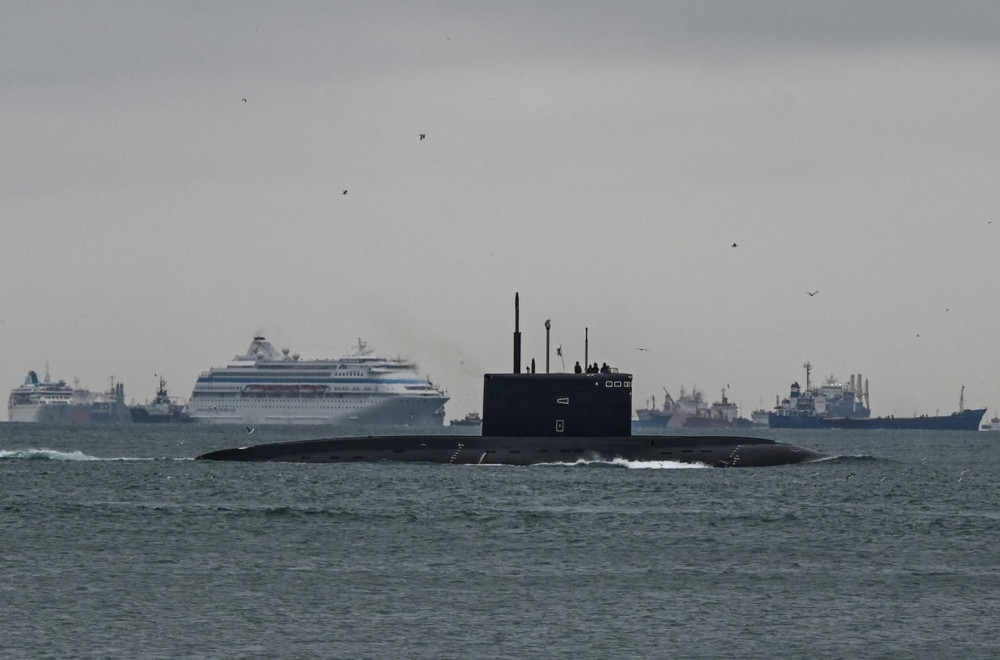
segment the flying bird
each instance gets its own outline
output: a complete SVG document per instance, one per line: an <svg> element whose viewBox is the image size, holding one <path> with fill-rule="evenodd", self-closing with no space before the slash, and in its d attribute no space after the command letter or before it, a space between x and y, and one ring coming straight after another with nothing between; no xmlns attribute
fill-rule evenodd
<svg viewBox="0 0 1000 660"><path fill-rule="evenodd" d="M647 348L641 347L637 347L637 349L635 350L642 351L647 351L647 353L649 349Z"/></svg>
<svg viewBox="0 0 1000 660"><path fill-rule="evenodd" d="M734 247L738 247L737 243L735 242L733 242L731 247L736 248Z"/></svg>
<svg viewBox="0 0 1000 660"><path fill-rule="evenodd" d="M246 427L245 427L248 434L253 434L256 428L248 426Z"/></svg>
<svg viewBox="0 0 1000 660"><path fill-rule="evenodd" d="M854 472L850 473L845 477L845 481L848 481L853 475L854 477Z"/></svg>
<svg viewBox="0 0 1000 660"><path fill-rule="evenodd" d="M819 293L819 290L818 290L810 292L810 291L805 292L810 296L811 297L812 297Z"/></svg>
<svg viewBox="0 0 1000 660"><path fill-rule="evenodd" d="M346 195L348 194L348 190L346 189L342 191L342 195Z"/></svg>
<svg viewBox="0 0 1000 660"><path fill-rule="evenodd" d="M424 140L426 136L426 135L422 133L420 134L419 135L419 140Z"/></svg>
<svg viewBox="0 0 1000 660"><path fill-rule="evenodd" d="M247 99L245 98L241 98L242 102L246 103L247 101Z"/></svg>

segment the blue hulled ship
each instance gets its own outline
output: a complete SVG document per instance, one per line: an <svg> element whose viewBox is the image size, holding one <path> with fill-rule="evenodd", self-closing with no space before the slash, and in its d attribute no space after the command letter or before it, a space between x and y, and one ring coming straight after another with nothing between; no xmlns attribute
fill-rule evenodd
<svg viewBox="0 0 1000 660"><path fill-rule="evenodd" d="M793 383L788 397L778 402L768 417L769 427L780 429L838 429L873 430L884 429L907 430L977 430L987 409L964 409L964 385L960 399L959 411L946 415L924 415L908 417L872 417L870 412L868 383L860 374L852 375L847 385L830 376L819 388L810 387L811 365L807 362L804 366L806 370L806 386L803 390L798 382Z"/></svg>

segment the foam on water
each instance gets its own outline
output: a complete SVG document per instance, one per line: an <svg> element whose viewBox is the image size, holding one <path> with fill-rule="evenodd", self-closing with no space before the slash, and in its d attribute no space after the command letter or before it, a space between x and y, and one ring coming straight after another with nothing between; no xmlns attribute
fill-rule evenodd
<svg viewBox="0 0 1000 660"><path fill-rule="evenodd" d="M832 455L819 458L808 462L811 464L827 463L831 462L870 461L881 460L874 456L863 454L855 454L853 455L845 454L839 455Z"/></svg>
<svg viewBox="0 0 1000 660"><path fill-rule="evenodd" d="M24 449L22 450L0 451L0 459L48 460L63 461L96 461L102 459L85 454L79 450L68 452L46 449Z"/></svg>
<svg viewBox="0 0 1000 660"><path fill-rule="evenodd" d="M0 460L39 460L62 461L142 461L157 460L153 458L125 457L98 457L86 454L80 450L64 451L41 448L37 449L31 448L19 450L0 450Z"/></svg>
<svg viewBox="0 0 1000 660"><path fill-rule="evenodd" d="M711 468L711 466L701 463L685 463L674 461L631 461L617 458L610 462L612 465L621 466L630 469L702 469Z"/></svg>
<svg viewBox="0 0 1000 660"><path fill-rule="evenodd" d="M610 461L602 460L590 460L580 459L572 463L568 462L539 463L538 466L606 466L623 467L629 469L697 469L708 468L712 467L701 463L686 463L674 461L635 461L616 458Z"/></svg>

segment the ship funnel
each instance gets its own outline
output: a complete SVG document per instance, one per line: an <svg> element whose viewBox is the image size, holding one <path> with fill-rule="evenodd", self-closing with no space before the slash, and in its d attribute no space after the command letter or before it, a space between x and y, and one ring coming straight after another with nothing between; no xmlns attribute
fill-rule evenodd
<svg viewBox="0 0 1000 660"><path fill-rule="evenodd" d="M513 345L513 373L520 373L521 365L521 334L519 330L519 294L515 292L515 327Z"/></svg>

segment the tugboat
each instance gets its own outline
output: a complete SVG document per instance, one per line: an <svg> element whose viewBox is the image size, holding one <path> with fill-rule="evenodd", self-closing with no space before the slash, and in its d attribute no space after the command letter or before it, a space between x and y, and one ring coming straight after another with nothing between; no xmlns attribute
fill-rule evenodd
<svg viewBox="0 0 1000 660"><path fill-rule="evenodd" d="M476 412L471 412L461 419L454 419L449 422L449 426L456 427L464 426L465 427L478 427L482 425L482 417Z"/></svg>
<svg viewBox="0 0 1000 660"><path fill-rule="evenodd" d="M513 373L493 373L484 375L482 435L476 436L448 435L395 435L307 440L219 450L196 457L205 460L324 463L378 461L428 462L456 464L527 465L546 463L575 463L581 461L671 461L719 467L754 467L793 464L824 458L819 452L767 439L730 436L631 436L632 375L612 370L604 373L548 373L548 354L544 373L536 373L534 366L521 371L521 334L519 330L519 297L516 293L513 356ZM546 348L550 325L546 322Z"/></svg>
<svg viewBox="0 0 1000 660"><path fill-rule="evenodd" d="M1000 431L1000 417L994 415L989 421L988 423L982 423L981 429L985 431Z"/></svg>
<svg viewBox="0 0 1000 660"><path fill-rule="evenodd" d="M172 401L167 392L165 379L159 375L158 387L153 401L145 404L132 406L129 409L133 423L166 423L189 422L193 420L183 411L184 405Z"/></svg>

